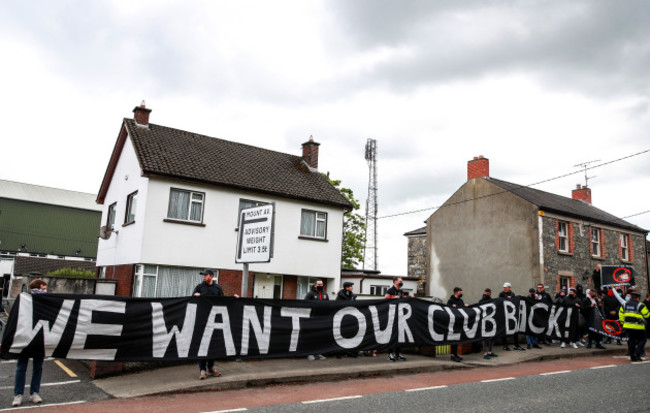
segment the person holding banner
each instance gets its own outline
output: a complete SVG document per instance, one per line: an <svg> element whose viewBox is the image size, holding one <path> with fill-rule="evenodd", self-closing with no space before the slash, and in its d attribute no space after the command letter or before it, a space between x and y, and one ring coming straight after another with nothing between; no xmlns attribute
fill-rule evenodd
<svg viewBox="0 0 650 413"><path fill-rule="evenodd" d="M208 268L199 273L203 276L204 281L196 286L193 292L193 296L197 297L204 296L208 296L225 297L221 286L214 282L214 271ZM206 379L208 373L215 377L219 377L222 374L214 369L214 360L202 358L198 362L200 371L200 375L199 379L202 380Z"/></svg>
<svg viewBox="0 0 650 413"><path fill-rule="evenodd" d="M584 301L584 307L587 311L587 318L589 325L593 325L593 318L598 317L602 314L603 304L601 297L598 296L596 290L588 289L586 298ZM599 334L589 329L588 331L586 348L591 349L593 343L597 349L606 349L601 343Z"/></svg>
<svg viewBox="0 0 650 413"><path fill-rule="evenodd" d="M459 308L466 307L469 305L464 304L462 299L463 291L460 287L454 287L453 294L448 300L447 305L454 308ZM458 345L456 344L450 345L451 355L451 360L457 362L461 362L463 359L457 355Z"/></svg>
<svg viewBox="0 0 650 413"><path fill-rule="evenodd" d="M322 279L318 279L315 283L307 293L304 298L306 300L329 301L328 293L325 290L324 283ZM323 360L327 358L325 355L321 354L314 355L310 353L307 358L309 361L313 361L317 359Z"/></svg>
<svg viewBox="0 0 650 413"><path fill-rule="evenodd" d="M515 294L511 288L511 283L507 282L503 284L503 291L499 293L499 298L502 298L506 300L512 300L515 298ZM514 342L514 350L526 351L525 349L519 345L519 337L518 333L513 334ZM507 343L507 337L505 334L503 337L503 349L506 351L511 351Z"/></svg>
<svg viewBox="0 0 650 413"><path fill-rule="evenodd" d="M408 298L410 295L402 290L403 284L402 277L393 277L393 286L387 290L384 299L393 299ZM406 361L406 358L401 355L399 346L391 351L387 357L387 361Z"/></svg>
<svg viewBox="0 0 650 413"><path fill-rule="evenodd" d="M26 372L28 365L29 357L21 357L17 359L14 387L14 398L12 402L13 407L21 405L23 396L26 378ZM34 356L32 359L32 376L30 386L30 401L38 405L43 401L39 394L44 358L43 356ZM45 281L38 279L30 283L31 294L43 294L47 292L47 285Z"/></svg>
<svg viewBox="0 0 650 413"><path fill-rule="evenodd" d="M488 359L494 358L499 356L493 352L493 348L494 338L490 338L482 340L482 350L484 355L484 359ZM482 304L490 302L493 300L491 296L491 288L486 288L482 297L479 301L479 304Z"/></svg>
<svg viewBox="0 0 650 413"><path fill-rule="evenodd" d="M641 296L636 292L630 292L630 299L619 311L619 320L622 324L623 329L627 331L628 335L628 347L630 359L633 362L642 361L641 356L643 352L643 348L647 339L645 329L647 323L646 319L650 318L650 311L643 303L639 302Z"/></svg>

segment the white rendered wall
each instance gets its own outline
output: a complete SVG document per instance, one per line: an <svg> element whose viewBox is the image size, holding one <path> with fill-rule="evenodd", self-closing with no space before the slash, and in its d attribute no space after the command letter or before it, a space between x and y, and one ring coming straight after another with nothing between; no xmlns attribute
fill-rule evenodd
<svg viewBox="0 0 650 413"><path fill-rule="evenodd" d="M212 267L225 269L242 270L243 265L235 262L236 245L238 232L236 231L239 200L244 199L265 202L275 202L275 227L274 254L270 263L250 264L249 271L287 275L314 276L338 279L340 275L340 264L343 212L339 209L248 193L238 192L156 179L150 179L146 203L145 234L140 262L179 266ZM163 221L167 216L170 188L201 192L205 193L203 226L190 225ZM327 242L299 239L301 208L305 208L328 213Z"/></svg>
<svg viewBox="0 0 650 413"><path fill-rule="evenodd" d="M114 228L117 232L112 234L108 240L99 239L97 258L97 266L103 266L139 263L143 238L144 221L148 179L141 176L141 172L131 140L127 137L104 201L101 225L106 225L108 209L110 205L116 202L116 212ZM124 226L127 196L138 190L135 219L134 223Z"/></svg>

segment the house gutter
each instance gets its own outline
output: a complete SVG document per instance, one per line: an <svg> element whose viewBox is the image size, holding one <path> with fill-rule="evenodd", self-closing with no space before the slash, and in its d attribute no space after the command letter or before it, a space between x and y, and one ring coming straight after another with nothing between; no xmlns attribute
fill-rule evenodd
<svg viewBox="0 0 650 413"><path fill-rule="evenodd" d="M538 239L539 253L540 275L540 283L545 286L544 265L544 260L543 237L543 221L544 211L540 210L538 212ZM647 253L646 256L647 258Z"/></svg>

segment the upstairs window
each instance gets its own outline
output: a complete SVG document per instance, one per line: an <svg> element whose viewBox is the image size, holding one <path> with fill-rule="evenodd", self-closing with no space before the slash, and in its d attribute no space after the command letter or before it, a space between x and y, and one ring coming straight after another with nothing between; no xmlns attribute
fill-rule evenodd
<svg viewBox="0 0 650 413"><path fill-rule="evenodd" d="M135 217L137 204L137 191L128 195L127 200L126 208L125 219L124 223L126 224L131 223L135 221Z"/></svg>
<svg viewBox="0 0 650 413"><path fill-rule="evenodd" d="M269 202L253 201L255 200L240 199L239 201L238 214L238 226L239 228L241 217L241 211L245 209L261 206L267 205L268 203Z"/></svg>
<svg viewBox="0 0 650 413"><path fill-rule="evenodd" d="M322 239L326 238L327 217L326 213L307 210L302 210L301 219L300 235L303 236Z"/></svg>
<svg viewBox="0 0 650 413"><path fill-rule="evenodd" d="M107 215L107 221L106 225L110 230L114 229L115 220L116 212L116 203L112 203L109 207Z"/></svg>
<svg viewBox="0 0 650 413"><path fill-rule="evenodd" d="M562 252L569 252L568 228L568 223L563 221L558 221L558 250Z"/></svg>
<svg viewBox="0 0 650 413"><path fill-rule="evenodd" d="M620 234L620 240L621 256L621 260L626 261L630 261L629 240L629 235L627 234Z"/></svg>
<svg viewBox="0 0 650 413"><path fill-rule="evenodd" d="M591 230L591 238L592 256L595 257L602 257L601 248L601 232L599 228L592 227Z"/></svg>
<svg viewBox="0 0 650 413"><path fill-rule="evenodd" d="M168 213L167 217L174 220L187 221L201 223L202 219L204 199L205 194L204 193L174 189L170 189L170 195Z"/></svg>

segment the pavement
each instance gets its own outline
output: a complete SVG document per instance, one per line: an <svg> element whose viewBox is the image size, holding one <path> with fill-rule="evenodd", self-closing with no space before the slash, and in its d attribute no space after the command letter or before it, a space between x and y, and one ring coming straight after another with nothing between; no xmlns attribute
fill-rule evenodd
<svg viewBox="0 0 650 413"><path fill-rule="evenodd" d="M217 362L214 367L221 372L221 376L199 380L199 369L196 363L185 364L146 370L94 380L94 384L108 394L117 398L126 398L189 392L223 390L287 383L304 383L326 381L336 381L354 378L390 376L457 369L469 369L479 367L496 367L536 361L609 354L615 356L624 356L627 350L626 342L619 346L614 343L606 345L606 350L579 348L560 348L558 344L522 351L504 351L501 346L495 346L494 351L500 356L489 360L484 359L481 353L462 354L463 362L452 362L449 355L439 355L435 357L405 353L407 360L394 362L388 361L385 353L380 353L375 357L347 357L339 358L331 356L324 360L309 361L305 358L290 358Z"/></svg>

